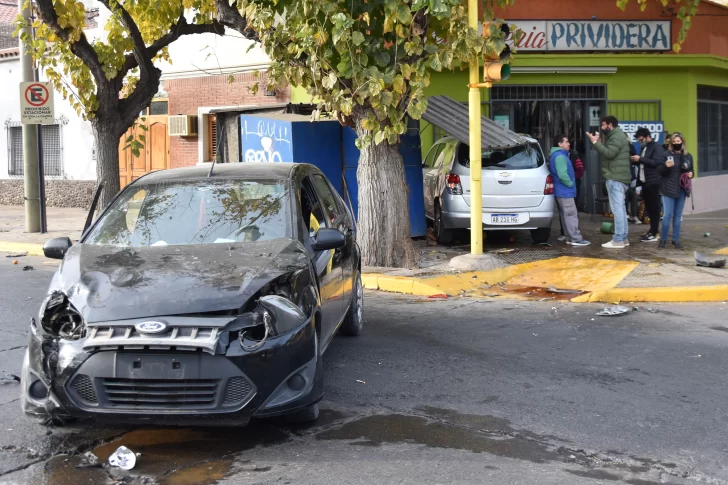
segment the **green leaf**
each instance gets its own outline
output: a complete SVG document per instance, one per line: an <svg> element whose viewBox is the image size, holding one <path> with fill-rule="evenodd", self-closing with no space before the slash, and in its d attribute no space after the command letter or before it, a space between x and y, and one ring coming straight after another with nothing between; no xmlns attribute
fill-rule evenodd
<svg viewBox="0 0 728 485"><path fill-rule="evenodd" d="M374 136L374 141L376 145L377 145L381 144L385 137L385 133L383 130L379 130Z"/></svg>
<svg viewBox="0 0 728 485"><path fill-rule="evenodd" d="M400 94L404 94L406 90L405 80L403 76L402 75L398 75L394 77L393 82L393 89L396 93Z"/></svg>
<svg viewBox="0 0 728 485"><path fill-rule="evenodd" d="M335 86L338 80L337 75L333 72L329 72L329 74L322 79L322 84L325 89L330 90Z"/></svg>
<svg viewBox="0 0 728 485"><path fill-rule="evenodd" d="M364 43L365 39L364 35L361 32L357 31L352 34L352 41L357 47Z"/></svg>
<svg viewBox="0 0 728 485"><path fill-rule="evenodd" d="M434 55L431 61L430 65L432 69L438 72L442 71L442 63L440 59L439 54L435 54L437 55Z"/></svg>
<svg viewBox="0 0 728 485"><path fill-rule="evenodd" d="M408 6L404 3L400 3L397 10L397 20L405 25L409 25L412 21L412 15Z"/></svg>
<svg viewBox="0 0 728 485"><path fill-rule="evenodd" d="M374 57L377 64L381 67L385 67L389 65L391 58L391 54L390 56L389 52L380 50L376 53Z"/></svg>

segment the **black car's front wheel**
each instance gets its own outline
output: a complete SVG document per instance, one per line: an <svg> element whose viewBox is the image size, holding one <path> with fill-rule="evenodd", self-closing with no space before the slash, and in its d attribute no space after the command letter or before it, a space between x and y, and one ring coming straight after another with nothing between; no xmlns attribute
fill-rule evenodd
<svg viewBox="0 0 728 485"><path fill-rule="evenodd" d="M349 310L341 326L341 334L348 336L356 336L361 333L363 325L363 320L362 316L363 310L363 286L361 277L361 273L357 269L353 284L352 299Z"/></svg>

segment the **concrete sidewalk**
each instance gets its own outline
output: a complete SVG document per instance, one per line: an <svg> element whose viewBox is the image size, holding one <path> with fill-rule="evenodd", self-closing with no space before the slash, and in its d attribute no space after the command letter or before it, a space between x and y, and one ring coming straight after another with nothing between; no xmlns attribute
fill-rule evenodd
<svg viewBox="0 0 728 485"><path fill-rule="evenodd" d="M611 236L598 232L602 222L609 219L600 216L592 223L588 214L581 214L581 229L585 237L593 242L593 246L576 248L555 241L559 235L559 222L555 220L551 246L533 246L528 232L489 233L485 249L509 265L505 268L486 272L457 272L449 269L447 264L451 258L469 252L468 241L448 247L430 246L426 240L415 241L421 257L419 270L366 268L364 279L366 288L425 296L457 297L462 296L552 299L571 299L575 301L728 301L728 269L697 268L693 252L698 251L707 256L728 255L728 211L684 217L681 240L687 250L659 249L657 243L639 243L639 236L648 229L646 225L630 225L631 247L617 251L601 249L601 243L609 240ZM87 214L85 209L48 208L48 234L26 233L24 229L24 208L19 206L0 206L0 252L16 252L42 256L42 244L50 238L68 236L74 241L80 238ZM553 293L553 289L572 290L572 293Z"/></svg>
<svg viewBox="0 0 728 485"><path fill-rule="evenodd" d="M74 208L65 208L47 207L47 222L48 232L44 234L38 233L25 233L25 215L23 206L0 206L0 252L26 252L32 256L43 256L42 247L47 240L57 237L69 237L75 241L79 239L84 226L88 211L84 209Z"/></svg>
<svg viewBox="0 0 728 485"><path fill-rule="evenodd" d="M398 270L371 268L365 270L365 284L366 288L432 297L466 297L546 299L569 299L582 302L661 302L728 301L728 269L703 268L696 265L694 251L715 259L728 254L728 210L712 213L683 217L681 241L687 250L681 251L672 248L660 249L657 243L640 243L639 238L649 226L630 224L630 247L620 250L606 250L600 246L612 237L600 232L601 223L610 220L599 215L593 223L589 214L580 214L582 234L593 243L587 247L572 247L556 241L559 235L558 220L554 222L551 246L533 246L527 233L488 233L486 252L511 265L506 268L483 272L456 272L446 265L451 257L469 252L467 241L461 241L461 245L444 248L419 242L421 257L420 268L415 270ZM561 293L553 290L572 290Z"/></svg>

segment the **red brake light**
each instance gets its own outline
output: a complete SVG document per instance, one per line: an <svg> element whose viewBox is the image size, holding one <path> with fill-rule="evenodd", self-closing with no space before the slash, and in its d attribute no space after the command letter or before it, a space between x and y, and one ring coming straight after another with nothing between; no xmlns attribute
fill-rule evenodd
<svg viewBox="0 0 728 485"><path fill-rule="evenodd" d="M548 175L546 181L546 183L544 191L544 195L553 195L554 193L554 186L553 179L552 175Z"/></svg>
<svg viewBox="0 0 728 485"><path fill-rule="evenodd" d="M462 195L463 193L461 182L459 175L451 173L449 173L446 180L447 184L447 189L450 194L457 195Z"/></svg>

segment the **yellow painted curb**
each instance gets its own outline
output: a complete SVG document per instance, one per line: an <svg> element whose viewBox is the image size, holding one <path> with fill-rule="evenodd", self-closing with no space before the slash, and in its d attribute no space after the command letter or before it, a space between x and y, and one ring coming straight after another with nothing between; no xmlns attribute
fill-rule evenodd
<svg viewBox="0 0 728 485"><path fill-rule="evenodd" d="M0 252L4 252L17 253L27 252L29 256L44 256L43 250L43 246L39 244L27 243L12 242L6 241L0 241Z"/></svg>
<svg viewBox="0 0 728 485"><path fill-rule="evenodd" d="M615 288L586 294L572 299L571 302L602 302L606 303L629 302L709 302L728 301L728 285L719 285L718 286L686 287L631 288Z"/></svg>
<svg viewBox="0 0 728 485"><path fill-rule="evenodd" d="M365 288L389 292L406 294L420 296L432 296L442 294L442 291L427 284L416 278L396 276L390 276L378 274L368 274L362 276L362 281Z"/></svg>
<svg viewBox="0 0 728 485"><path fill-rule="evenodd" d="M714 252L713 254L720 255L728 255L728 247L724 248L723 248Z"/></svg>

